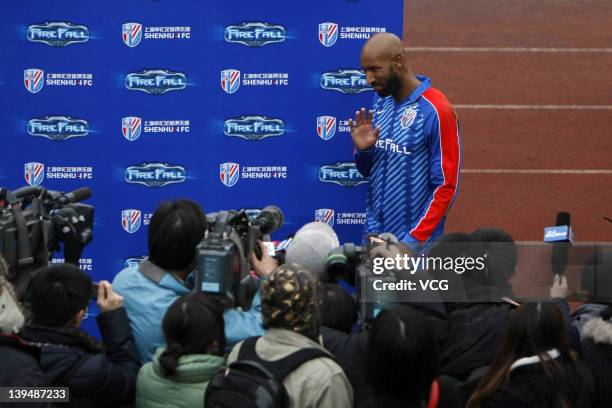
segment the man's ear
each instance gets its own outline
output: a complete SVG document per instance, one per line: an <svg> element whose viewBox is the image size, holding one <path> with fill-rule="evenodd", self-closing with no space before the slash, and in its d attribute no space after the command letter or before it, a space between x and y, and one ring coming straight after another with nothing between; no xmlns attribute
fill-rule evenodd
<svg viewBox="0 0 612 408"><path fill-rule="evenodd" d="M395 68L400 69L404 66L405 58L403 54L404 53L398 53L393 56L393 63L395 67Z"/></svg>

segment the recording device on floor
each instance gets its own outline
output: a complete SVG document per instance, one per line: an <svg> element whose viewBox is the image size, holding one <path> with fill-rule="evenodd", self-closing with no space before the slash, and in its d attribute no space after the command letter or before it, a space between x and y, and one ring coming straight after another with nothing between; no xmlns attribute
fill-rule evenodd
<svg viewBox="0 0 612 408"><path fill-rule="evenodd" d="M40 186L26 186L13 191L0 187L0 250L9 267L8 279L14 284L18 298L23 299L32 274L36 270L47 265L54 251L59 250L62 243L65 262L78 265L81 254L85 246L90 243L93 237L93 206L79 203L91 196L91 189L81 188L68 193L48 190Z"/></svg>
<svg viewBox="0 0 612 408"><path fill-rule="evenodd" d="M249 273L251 269L249 259L253 251L259 260L262 256L261 249L257 241L270 241L270 233L280 228L284 221L284 216L281 210L275 206L268 206L262 209L246 209L214 212L207 216L209 226L205 236L197 247L196 274L195 288L207 294L223 296L228 306L235 306L248 307L250 300L256 289L256 285Z"/></svg>

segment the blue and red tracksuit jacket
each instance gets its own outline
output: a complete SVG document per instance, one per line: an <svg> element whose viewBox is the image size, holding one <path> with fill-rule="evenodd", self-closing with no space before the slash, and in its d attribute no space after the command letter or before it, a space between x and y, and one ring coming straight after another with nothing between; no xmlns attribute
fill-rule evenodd
<svg viewBox="0 0 612 408"><path fill-rule="evenodd" d="M436 239L443 233L446 216L457 194L460 170L460 150L459 127L455 111L444 95L432 86L429 77L417 76L421 83L404 101L396 104L392 96L375 98L373 125L381 128L378 142L370 150L354 152L356 165L361 174L369 178L369 187L366 202L366 217L365 234L391 232L402 242L412 248Z"/></svg>

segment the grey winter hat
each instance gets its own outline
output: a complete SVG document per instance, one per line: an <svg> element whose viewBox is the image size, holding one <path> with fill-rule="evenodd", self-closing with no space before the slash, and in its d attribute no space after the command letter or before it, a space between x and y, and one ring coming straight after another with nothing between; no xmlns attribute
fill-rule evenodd
<svg viewBox="0 0 612 408"><path fill-rule="evenodd" d="M325 223L321 222L311 222L300 228L295 235L293 241L287 249L286 258L286 263L295 263L307 269L315 275L320 277L325 272L325 266L329 252L340 245L337 235L331 227Z"/></svg>

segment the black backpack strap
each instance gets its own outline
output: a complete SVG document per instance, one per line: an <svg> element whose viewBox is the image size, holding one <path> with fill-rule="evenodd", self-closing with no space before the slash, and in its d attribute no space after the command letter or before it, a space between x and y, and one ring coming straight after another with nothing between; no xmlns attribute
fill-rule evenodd
<svg viewBox="0 0 612 408"><path fill-rule="evenodd" d="M259 337L251 337L244 341L240 348L237 361L244 360L257 362L273 374L281 383L285 377L294 370L308 361L318 358L328 358L337 363L333 356L324 350L311 347L302 349L292 353L285 357L278 360L267 361L261 358L257 355L255 348L256 343Z"/></svg>
<svg viewBox="0 0 612 408"><path fill-rule="evenodd" d="M263 361L256 353L255 349L255 345L260 336L256 336L254 337L250 337L243 341L240 347L238 355L236 361L244 360L251 360L259 362Z"/></svg>

